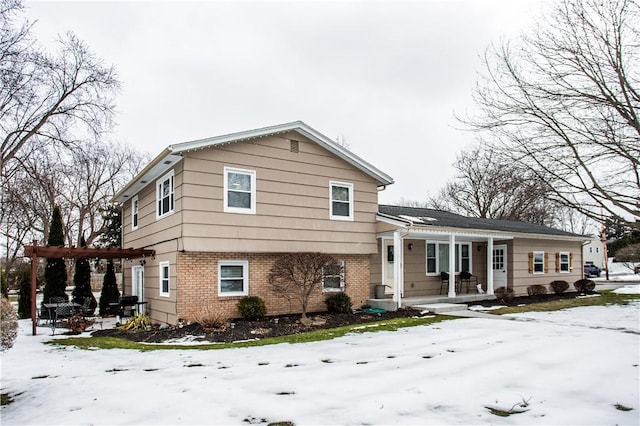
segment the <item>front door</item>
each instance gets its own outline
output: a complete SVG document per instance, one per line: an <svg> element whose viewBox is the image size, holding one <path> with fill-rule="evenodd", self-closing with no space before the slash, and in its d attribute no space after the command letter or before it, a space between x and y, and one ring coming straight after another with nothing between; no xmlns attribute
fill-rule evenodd
<svg viewBox="0 0 640 426"><path fill-rule="evenodd" d="M138 302L144 302L144 266L133 266L132 269L132 295L138 296ZM136 305L140 307L144 305Z"/></svg>
<svg viewBox="0 0 640 426"><path fill-rule="evenodd" d="M382 240L382 265L383 283L385 286L385 293L389 294L393 292L394 280L394 247L393 240Z"/></svg>
<svg viewBox="0 0 640 426"><path fill-rule="evenodd" d="M494 289L500 287L507 285L507 245L496 245L493 249L493 273Z"/></svg>

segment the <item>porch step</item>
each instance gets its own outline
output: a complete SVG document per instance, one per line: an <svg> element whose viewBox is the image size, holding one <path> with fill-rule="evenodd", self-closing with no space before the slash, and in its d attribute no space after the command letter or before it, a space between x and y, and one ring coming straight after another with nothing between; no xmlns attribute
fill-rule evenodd
<svg viewBox="0 0 640 426"><path fill-rule="evenodd" d="M465 311L468 309L468 305L464 304L442 303L432 303L430 304L424 304L412 305L413 308L421 310L425 310L435 314L447 313L451 312L460 311Z"/></svg>

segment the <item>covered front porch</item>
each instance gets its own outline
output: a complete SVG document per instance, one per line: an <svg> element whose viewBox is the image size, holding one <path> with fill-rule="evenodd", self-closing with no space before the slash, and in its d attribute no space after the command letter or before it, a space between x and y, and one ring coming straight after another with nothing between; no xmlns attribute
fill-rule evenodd
<svg viewBox="0 0 640 426"><path fill-rule="evenodd" d="M379 245L378 256L372 262L372 270L379 268L380 273L372 274L372 293L376 295L367 301L368 305L390 310L427 303L467 303L480 300L495 299L494 288L507 285L507 245L514 237L501 232L491 233L474 230L464 230L452 228L417 226L409 221L405 222L387 218L381 218L391 229L378 233ZM460 273L468 273L473 276L470 280L462 280ZM379 291L383 286L384 294Z"/></svg>

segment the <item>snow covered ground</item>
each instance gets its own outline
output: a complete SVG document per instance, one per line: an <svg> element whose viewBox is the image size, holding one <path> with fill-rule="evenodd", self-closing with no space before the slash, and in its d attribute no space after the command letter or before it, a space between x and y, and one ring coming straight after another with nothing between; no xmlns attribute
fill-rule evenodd
<svg viewBox="0 0 640 426"><path fill-rule="evenodd" d="M10 394L15 401L0 410L2 424L219 424L242 425L291 420L297 425L318 424L561 424L636 425L640 423L640 301L627 306L589 307L546 313L527 313L508 319L461 319L397 331L348 335L331 341L292 345L285 344L252 348L201 351L188 349L145 352L122 350L80 350L43 344L53 338L49 329L40 327L38 336L30 336L30 321L20 321L21 333L14 347L1 355L2 392ZM490 413L487 406L508 409L525 401L528 411L503 418Z"/></svg>

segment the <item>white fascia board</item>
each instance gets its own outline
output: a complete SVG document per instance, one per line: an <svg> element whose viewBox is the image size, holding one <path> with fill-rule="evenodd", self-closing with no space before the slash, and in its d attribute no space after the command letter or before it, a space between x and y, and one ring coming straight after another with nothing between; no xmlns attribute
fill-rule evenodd
<svg viewBox="0 0 640 426"><path fill-rule="evenodd" d="M149 164L124 187L117 193L114 196L112 200L120 204L132 198L148 185L154 182L182 160L182 156L178 155L172 154L165 150Z"/></svg>
<svg viewBox="0 0 640 426"><path fill-rule="evenodd" d="M511 234L489 233L485 231L480 231L476 232L463 230L432 229L414 228L410 228L407 238L417 237L419 238L432 237L440 238L444 237L448 238L451 234L457 238L480 239L509 240L515 237Z"/></svg>
<svg viewBox="0 0 640 426"><path fill-rule="evenodd" d="M376 221L377 221L400 227L406 227L412 224L411 223L411 222L392 216L386 215L382 213L377 213L376 216Z"/></svg>

